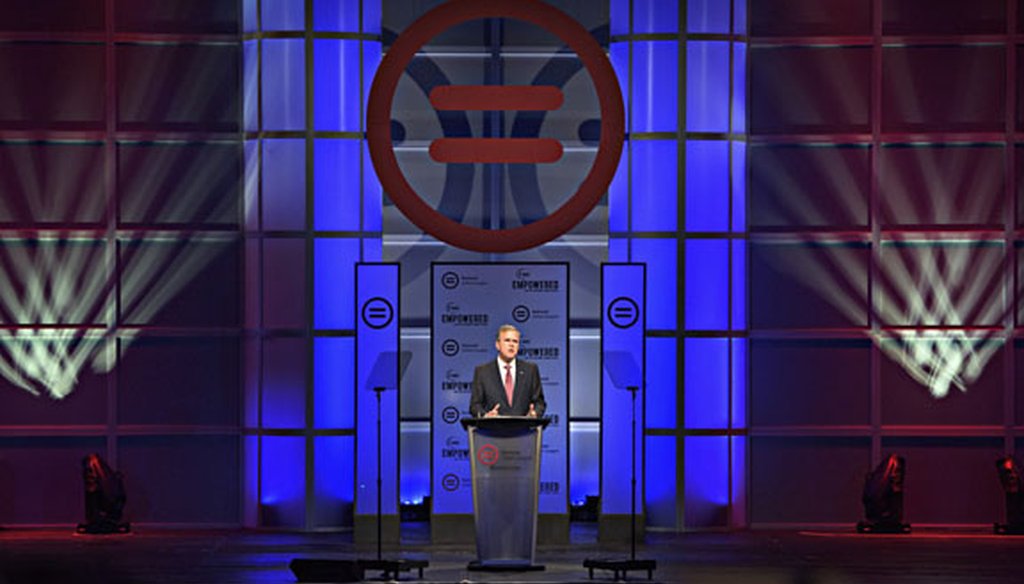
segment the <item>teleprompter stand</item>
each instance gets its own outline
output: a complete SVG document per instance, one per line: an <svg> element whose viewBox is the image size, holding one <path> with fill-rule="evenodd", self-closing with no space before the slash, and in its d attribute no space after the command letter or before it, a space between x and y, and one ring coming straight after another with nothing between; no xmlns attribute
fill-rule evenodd
<svg viewBox="0 0 1024 584"><path fill-rule="evenodd" d="M612 558L585 559L582 566L589 570L589 579L593 579L595 569L612 571L615 580L626 580L629 571L646 571L648 580L653 579L653 573L656 568L656 560L644 560L636 558L636 397L640 387L633 385L625 387L631 394L632 411L631 430L632 439L631 470L631 550L629 558L616 559Z"/></svg>
<svg viewBox="0 0 1024 584"><path fill-rule="evenodd" d="M382 393L388 389L386 385L376 384L371 387L376 399L376 557L372 559L342 560L320 559L293 559L289 566L299 582L353 582L365 580L366 571L380 571L382 580L399 580L399 574L416 569L421 580L423 576L423 568L430 566L427 560L401 559L383 559L382 554L382 490L381 405ZM410 355L406 351L402 354L401 365L397 360L399 356L394 350L381 353L369 376L369 380L389 380L396 372L400 378L399 368L403 371L408 364ZM397 388L397 377L392 385Z"/></svg>

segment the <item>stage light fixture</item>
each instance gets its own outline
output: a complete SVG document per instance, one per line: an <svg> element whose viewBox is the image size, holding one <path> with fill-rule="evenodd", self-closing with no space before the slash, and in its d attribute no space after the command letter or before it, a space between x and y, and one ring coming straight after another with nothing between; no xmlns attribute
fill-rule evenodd
<svg viewBox="0 0 1024 584"><path fill-rule="evenodd" d="M1005 497L1005 523L996 523L993 530L998 534L1024 535L1024 493L1022 493L1022 483L1020 471L1020 467L1012 456L1006 456L996 460L996 467L998 475Z"/></svg>
<svg viewBox="0 0 1024 584"><path fill-rule="evenodd" d="M122 473L115 471L97 454L93 453L83 458L82 467L85 497L86 522L77 526L77 533L94 534L113 534L130 532L130 523L123 521L123 512L127 498Z"/></svg>
<svg viewBox="0 0 1024 584"><path fill-rule="evenodd" d="M865 519L857 523L857 532L862 533L882 533L893 534L910 533L911 525L903 522L903 489L906 469L904 458L891 453L887 459L866 475L862 497L865 513Z"/></svg>

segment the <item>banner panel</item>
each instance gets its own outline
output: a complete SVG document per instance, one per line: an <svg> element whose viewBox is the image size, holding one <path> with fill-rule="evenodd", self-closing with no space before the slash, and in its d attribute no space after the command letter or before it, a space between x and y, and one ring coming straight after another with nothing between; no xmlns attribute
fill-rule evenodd
<svg viewBox="0 0 1024 584"><path fill-rule="evenodd" d="M381 388L379 405L381 422L380 457L382 485L381 510L385 515L398 513L398 402L398 383L402 363L407 361L399 352L399 265L395 263L358 263L356 267L356 382L355 386L357 419L356 442L356 475L355 514L377 514L377 426L378 404L375 388Z"/></svg>
<svg viewBox="0 0 1024 584"><path fill-rule="evenodd" d="M539 513L568 514L568 263L432 263L432 480L433 514L472 514L472 488L467 435L458 421L468 415L473 373L476 366L498 358L495 343L498 327L510 323L521 331L519 358L536 363L539 367L547 408L546 415L553 420L543 433L541 464Z"/></svg>
<svg viewBox="0 0 1024 584"><path fill-rule="evenodd" d="M636 499L639 513L643 513L643 443L645 384L644 366L645 300L645 264L607 264L602 265L602 305L601 348L602 362L601 455L601 514L629 514L631 503L630 491L632 448L635 440L636 454ZM634 404L636 417L635 435L631 437ZM635 404L633 395L629 387L636 387Z"/></svg>

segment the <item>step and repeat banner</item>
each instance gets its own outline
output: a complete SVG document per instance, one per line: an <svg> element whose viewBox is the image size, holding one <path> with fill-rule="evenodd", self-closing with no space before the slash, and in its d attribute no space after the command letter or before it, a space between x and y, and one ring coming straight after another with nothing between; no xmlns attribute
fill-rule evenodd
<svg viewBox="0 0 1024 584"><path fill-rule="evenodd" d="M473 373L476 366L497 359L495 343L498 327L510 323L521 331L519 358L538 364L551 424L544 430L541 461L539 513L568 514L568 278L568 263L496 263L480 264L458 263L432 263L432 497L434 514L469 514L473 512L471 472L467 434L459 420L468 416Z"/></svg>

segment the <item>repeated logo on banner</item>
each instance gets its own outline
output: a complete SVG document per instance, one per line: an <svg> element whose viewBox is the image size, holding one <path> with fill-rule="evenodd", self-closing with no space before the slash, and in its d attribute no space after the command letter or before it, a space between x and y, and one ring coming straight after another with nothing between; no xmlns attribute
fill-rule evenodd
<svg viewBox="0 0 1024 584"><path fill-rule="evenodd" d="M568 265L564 263L525 264L501 264L433 263L432 267L433 453L433 512L437 514L472 514L472 486L467 434L458 421L467 415L475 366L496 360L495 336L501 324L513 324L522 332L519 357L538 364L551 423L544 431L542 444L539 511L543 513L568 514L568 392Z"/></svg>

